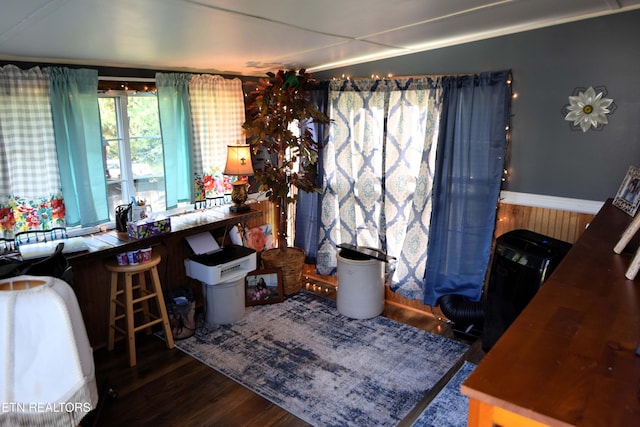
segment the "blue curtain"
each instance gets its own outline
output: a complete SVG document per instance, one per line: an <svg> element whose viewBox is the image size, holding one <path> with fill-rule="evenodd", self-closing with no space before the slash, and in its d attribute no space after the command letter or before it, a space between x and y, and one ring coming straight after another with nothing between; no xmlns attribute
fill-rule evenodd
<svg viewBox="0 0 640 427"><path fill-rule="evenodd" d="M425 279L424 304L436 305L440 297L447 294L458 294L474 301L479 300L489 259L497 205L504 163L506 131L509 121L509 71L443 78L444 91L437 154L437 162L433 187L433 207Z"/></svg>
<svg viewBox="0 0 640 427"><path fill-rule="evenodd" d="M66 224L70 226L76 225L90 226L109 221L109 214L102 139L97 95L98 79L98 70L80 69L72 69L60 67L49 67L47 71L50 77L50 91L51 107L62 188L66 210Z"/></svg>
<svg viewBox="0 0 640 427"><path fill-rule="evenodd" d="M191 130L191 115L189 101L189 83L192 75L183 73L156 73L156 79L157 95L164 154L166 205L167 209L175 208L179 202L185 201L189 202L193 200L193 172L191 166L192 137Z"/></svg>
<svg viewBox="0 0 640 427"><path fill-rule="evenodd" d="M309 193L304 191L299 191L298 196L299 198L296 205L295 232L294 246L304 249L306 254L306 262L312 264L316 263L318 243L319 214L320 210L319 200L320 194L316 192ZM310 96L313 103L317 106L320 111L326 112L328 93L328 82L321 82L319 88L311 92ZM311 130L319 147L319 156L323 156L321 148L326 136L326 126L312 123ZM316 181L316 185L320 188L323 183L319 175ZM317 165L322 164L322 158L319 157Z"/></svg>

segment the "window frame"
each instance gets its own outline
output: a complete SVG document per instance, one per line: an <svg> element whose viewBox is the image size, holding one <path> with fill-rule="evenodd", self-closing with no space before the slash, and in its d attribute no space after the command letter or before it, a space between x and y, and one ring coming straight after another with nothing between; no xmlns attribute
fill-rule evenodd
<svg viewBox="0 0 640 427"><path fill-rule="evenodd" d="M115 116L116 132L116 137L107 139L103 137L103 142L110 142L117 141L118 145L118 158L120 169L120 175L118 179L108 179L105 172L106 186L112 186L120 184L120 190L121 200L124 205L136 197L136 187L135 183L136 177L134 173L134 160L132 157L132 141L136 139L148 139L146 140L159 139L161 145L162 143L161 129L158 129L158 135L150 136L131 136L130 118L129 113L130 98L135 97L152 97L157 100L155 91L140 91L109 89L111 90L99 90L98 95L98 99L113 99ZM108 167L108 161L105 149L104 158L105 168ZM166 207L163 203L162 209L156 209L160 212L165 211ZM162 185L161 192L164 198L165 189ZM162 178L163 182L165 176L163 163ZM110 207L111 211L115 210L115 205ZM159 112L156 108L158 115L158 126L159 124ZM101 134L102 132L102 117L101 119ZM110 212L110 217L115 213Z"/></svg>

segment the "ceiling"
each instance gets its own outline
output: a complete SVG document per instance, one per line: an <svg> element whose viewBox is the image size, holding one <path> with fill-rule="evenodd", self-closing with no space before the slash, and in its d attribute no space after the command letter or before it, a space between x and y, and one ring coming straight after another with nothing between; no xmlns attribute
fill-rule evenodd
<svg viewBox="0 0 640 427"><path fill-rule="evenodd" d="M0 60L124 67L259 76L279 68L305 68L312 72L326 70L363 62L413 53L582 19L640 8L640 0L306 0L2 0L0 19Z"/></svg>

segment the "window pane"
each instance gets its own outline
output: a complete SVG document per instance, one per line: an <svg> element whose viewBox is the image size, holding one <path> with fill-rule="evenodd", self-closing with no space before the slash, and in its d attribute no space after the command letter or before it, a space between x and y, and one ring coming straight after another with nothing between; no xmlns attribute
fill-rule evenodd
<svg viewBox="0 0 640 427"><path fill-rule="evenodd" d="M134 96L129 98L128 103L130 147L131 153L131 161L135 190L137 199L143 199L147 204L151 204L154 211L165 211L164 182L164 171L162 141L160 135L159 117L157 107L157 100L155 96Z"/></svg>
<svg viewBox="0 0 640 427"><path fill-rule="evenodd" d="M157 212L165 210L163 155L156 96L152 94L136 94L121 92L111 92L101 96L99 100L107 177L109 195L110 217L114 219L116 206L130 202L133 197L144 201L152 206L153 211Z"/></svg>
<svg viewBox="0 0 640 427"><path fill-rule="evenodd" d="M99 104L104 153L105 165L107 184L109 205L110 219L114 221L115 215L115 206L121 204L123 199L121 179L120 148L121 139L119 138L117 114L117 99L113 97L98 97Z"/></svg>
<svg viewBox="0 0 640 427"><path fill-rule="evenodd" d="M116 116L115 98L99 98L99 104L103 143L105 152L104 155L106 166L107 180L120 179L119 148L118 130Z"/></svg>

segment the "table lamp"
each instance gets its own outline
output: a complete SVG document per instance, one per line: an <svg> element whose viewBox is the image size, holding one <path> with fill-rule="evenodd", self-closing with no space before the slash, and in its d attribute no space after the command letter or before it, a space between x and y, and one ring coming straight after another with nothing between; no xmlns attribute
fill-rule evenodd
<svg viewBox="0 0 640 427"><path fill-rule="evenodd" d="M233 189L231 195L231 199L234 205L230 207L230 212L236 213L249 211L251 209L244 203L247 199L247 187L248 182L245 176L253 175L254 173L252 166L250 147L249 145L228 145L226 165L223 174L231 176L236 176L240 177L233 184Z"/></svg>

